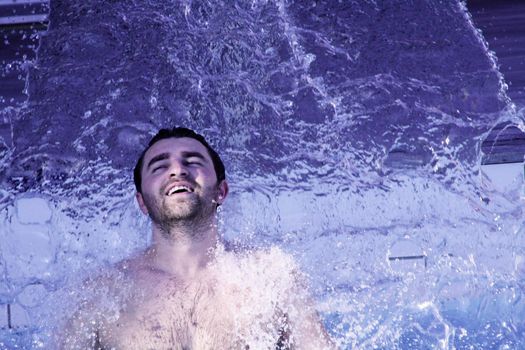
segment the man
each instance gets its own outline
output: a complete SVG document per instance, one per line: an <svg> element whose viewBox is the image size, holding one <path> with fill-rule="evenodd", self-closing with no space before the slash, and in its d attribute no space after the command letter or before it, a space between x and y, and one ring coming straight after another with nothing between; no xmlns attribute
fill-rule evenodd
<svg viewBox="0 0 525 350"><path fill-rule="evenodd" d="M243 254L226 251L218 240L216 210L227 198L228 190L223 162L202 136L187 128L161 129L140 157L134 171L137 201L142 212L152 220L152 244L143 252L119 264L95 279L85 283L86 297L80 302L78 311L74 314L61 336L61 348L68 349L286 349L323 349L334 347L309 302L293 259L276 248Z"/></svg>

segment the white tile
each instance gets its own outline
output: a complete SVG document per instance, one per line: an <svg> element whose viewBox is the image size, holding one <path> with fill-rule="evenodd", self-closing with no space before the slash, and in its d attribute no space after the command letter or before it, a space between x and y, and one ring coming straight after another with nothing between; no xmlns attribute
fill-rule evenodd
<svg viewBox="0 0 525 350"><path fill-rule="evenodd" d="M426 269L427 258L421 248L414 242L412 240L403 238L394 243L390 248L388 254L388 258L390 266L394 271L403 273L410 272L422 272Z"/></svg>
<svg viewBox="0 0 525 350"><path fill-rule="evenodd" d="M394 256L389 257L389 262L390 266L394 271L402 273L414 272L424 272L426 268L427 261L427 257L422 255L417 256L400 256L392 257Z"/></svg>
<svg viewBox="0 0 525 350"><path fill-rule="evenodd" d="M3 250L3 256L9 278L16 279L35 278L47 278L50 267L53 264L56 248L55 244L51 240L48 233L41 227L34 225L18 225L13 224L11 227L11 232L3 238L2 246Z"/></svg>
<svg viewBox="0 0 525 350"><path fill-rule="evenodd" d="M41 305L45 300L48 294L48 293L44 286L39 283L31 284L25 287L23 291L18 295L16 300L22 305L28 307L33 307Z"/></svg>
<svg viewBox="0 0 525 350"><path fill-rule="evenodd" d="M0 0L0 6L11 5L34 4L45 4L49 3L49 0Z"/></svg>
<svg viewBox="0 0 525 350"><path fill-rule="evenodd" d="M489 186L500 192L507 192L516 189L523 184L524 174L524 163L508 163L506 164L493 164L480 166L483 174L483 183L487 186Z"/></svg>
<svg viewBox="0 0 525 350"><path fill-rule="evenodd" d="M47 222L51 219L52 213L49 203L45 199L37 197L24 197L16 200L15 204L18 221L23 224L43 224Z"/></svg>
<svg viewBox="0 0 525 350"><path fill-rule="evenodd" d="M22 328L26 328L30 326L30 321L29 316L27 312L20 304L14 303L15 304L10 304L10 320L11 326L13 329Z"/></svg>
<svg viewBox="0 0 525 350"><path fill-rule="evenodd" d="M8 327L7 311L6 304L0 304L0 329L7 329Z"/></svg>

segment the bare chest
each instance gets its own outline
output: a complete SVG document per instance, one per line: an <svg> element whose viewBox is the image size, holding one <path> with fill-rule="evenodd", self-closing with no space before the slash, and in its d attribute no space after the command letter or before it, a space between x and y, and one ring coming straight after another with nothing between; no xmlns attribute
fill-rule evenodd
<svg viewBox="0 0 525 350"><path fill-rule="evenodd" d="M269 308L260 312L251 312L250 304L253 303L253 298L249 296L249 290L230 289L226 290L218 288L207 282L185 287L163 283L155 285L142 285L136 289L142 291L122 305L121 313L111 322L109 322L101 329L100 338L104 348L129 349L217 349L244 348L249 343L253 332L260 336L265 331L270 342L278 338L277 329L273 326L274 312ZM255 324L263 326L256 330L252 332Z"/></svg>

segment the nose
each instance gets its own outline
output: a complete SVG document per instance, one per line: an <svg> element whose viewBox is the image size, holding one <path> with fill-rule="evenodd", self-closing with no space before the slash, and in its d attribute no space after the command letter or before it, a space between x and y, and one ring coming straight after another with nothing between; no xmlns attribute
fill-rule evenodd
<svg viewBox="0 0 525 350"><path fill-rule="evenodd" d="M188 171L186 167L183 162L175 160L174 160L171 165L169 171L169 176L172 177L185 177L188 175Z"/></svg>

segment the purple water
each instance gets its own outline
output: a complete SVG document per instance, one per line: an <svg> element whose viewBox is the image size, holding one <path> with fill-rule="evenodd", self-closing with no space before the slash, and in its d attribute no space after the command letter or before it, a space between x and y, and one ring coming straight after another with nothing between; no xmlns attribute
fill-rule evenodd
<svg viewBox="0 0 525 350"><path fill-rule="evenodd" d="M150 136L159 128L181 124L204 133L224 157L232 190L230 199L220 211L223 237L258 246L277 245L294 255L312 279L312 291L327 328L341 348L386 349L509 349L525 347L522 292L523 260L522 179L506 192L496 192L481 176L481 143L495 124L504 120L523 128L522 116L506 95L503 79L481 35L476 31L462 2L402 1L234 1L139 1L119 2L63 0L51 3L49 30L42 37L36 61L28 69L27 103L2 110L3 122L11 132L3 134L1 238L0 243L0 303L19 305L33 322L29 328L3 330L0 343L9 348L45 347L48 317L65 285L79 275L117 261L147 243L149 230L133 203L132 166ZM31 303L21 299L37 284L39 299Z"/></svg>

